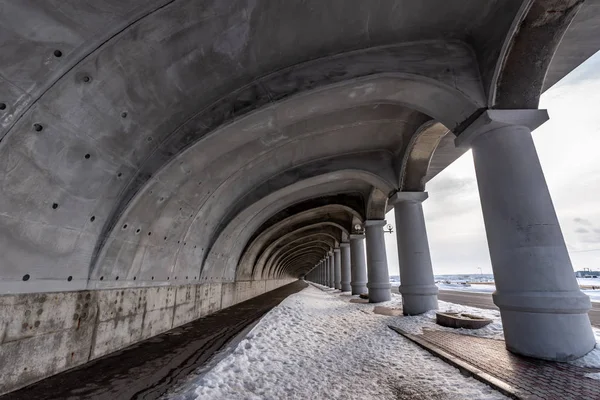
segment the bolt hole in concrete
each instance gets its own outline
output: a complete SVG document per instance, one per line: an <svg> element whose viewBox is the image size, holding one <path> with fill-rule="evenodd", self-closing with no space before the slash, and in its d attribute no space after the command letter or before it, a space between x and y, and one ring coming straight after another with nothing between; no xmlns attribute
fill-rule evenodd
<svg viewBox="0 0 600 400"><path fill-rule="evenodd" d="M126 113L128 112L122 112L121 115L122 118L126 118L128 114Z"/></svg>
<svg viewBox="0 0 600 400"><path fill-rule="evenodd" d="M58 50L54 50L54 53L53 51L54 56L58 58L62 57L62 53L63 55L62 51Z"/></svg>
<svg viewBox="0 0 600 400"><path fill-rule="evenodd" d="M86 153L84 157L86 158L84 159L89 159L91 156L89 153L87 155Z"/></svg>
<svg viewBox="0 0 600 400"><path fill-rule="evenodd" d="M92 216L90 219L91 222L94 222L95 220L95 216Z"/></svg>
<svg viewBox="0 0 600 400"><path fill-rule="evenodd" d="M100 278L101 282L104 278L102 275Z"/></svg>
<svg viewBox="0 0 600 400"><path fill-rule="evenodd" d="M141 230L139 228L136 230L136 235L138 232L139 234Z"/></svg>
<svg viewBox="0 0 600 400"><path fill-rule="evenodd" d="M5 110L7 108L6 104L2 102L1 104L0 102L0 110Z"/></svg>
<svg viewBox="0 0 600 400"><path fill-rule="evenodd" d="M126 224L124 224L122 229L126 229L128 225Z"/></svg>
<svg viewBox="0 0 600 400"><path fill-rule="evenodd" d="M23 281L28 281L30 279L30 275L29 274L25 274L22 278Z"/></svg>
<svg viewBox="0 0 600 400"><path fill-rule="evenodd" d="M70 281L68 282L72 281L73 277L72 279L72 276L69 276L67 279L67 281Z"/></svg>
<svg viewBox="0 0 600 400"><path fill-rule="evenodd" d="M115 280L119 280L119 276L116 276Z"/></svg>
<svg viewBox="0 0 600 400"><path fill-rule="evenodd" d="M91 81L91 77L86 75L87 76L83 76L82 81L86 83L89 83Z"/></svg>
<svg viewBox="0 0 600 400"><path fill-rule="evenodd" d="M57 209L58 208L58 204L57 203L53 203L52 205L52 209Z"/></svg>
<svg viewBox="0 0 600 400"><path fill-rule="evenodd" d="M38 132L42 131L43 130L43 126L41 124L37 123L36 122L33 126L34 130Z"/></svg>
<svg viewBox="0 0 600 400"><path fill-rule="evenodd" d="M117 176L119 179L122 175L123 174L119 172L117 175Z"/></svg>

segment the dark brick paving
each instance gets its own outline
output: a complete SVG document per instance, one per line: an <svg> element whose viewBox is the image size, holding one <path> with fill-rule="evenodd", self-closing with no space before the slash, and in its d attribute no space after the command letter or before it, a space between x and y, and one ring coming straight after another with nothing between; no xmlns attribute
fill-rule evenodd
<svg viewBox="0 0 600 400"><path fill-rule="evenodd" d="M519 393L526 394L521 398L530 399L561 400L580 399L591 400L600 399L600 381L585 377L585 373L600 372L600 369L581 368L565 363L548 362L514 355L505 349L505 341L496 340L458 334L442 331L424 330L423 335L414 335L492 376L518 389Z"/></svg>

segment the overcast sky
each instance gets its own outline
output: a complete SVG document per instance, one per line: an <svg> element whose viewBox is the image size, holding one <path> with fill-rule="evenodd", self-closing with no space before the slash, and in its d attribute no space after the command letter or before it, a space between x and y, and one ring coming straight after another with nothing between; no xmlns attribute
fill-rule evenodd
<svg viewBox="0 0 600 400"><path fill-rule="evenodd" d="M600 51L541 96L540 108L548 110L551 119L532 133L575 271L584 268L600 269ZM434 272L438 274L478 273L480 267L484 274L492 272L471 152L469 151L427 184L429 199L423 203ZM398 275L398 260L395 234L386 234L386 243L390 275ZM395 224L392 210L386 217L388 223Z"/></svg>

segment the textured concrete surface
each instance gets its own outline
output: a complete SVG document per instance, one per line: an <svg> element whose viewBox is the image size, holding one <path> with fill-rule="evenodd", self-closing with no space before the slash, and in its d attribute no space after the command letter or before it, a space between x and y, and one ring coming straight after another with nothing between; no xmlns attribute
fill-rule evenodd
<svg viewBox="0 0 600 400"><path fill-rule="evenodd" d="M87 399L155 399L166 393L172 386L185 381L188 375L200 368L218 351L247 326L255 321L279 303L289 295L307 287L305 283L298 281L197 320L134 345L80 367L62 373L2 397L1 400L32 399L64 399L68 398Z"/></svg>
<svg viewBox="0 0 600 400"><path fill-rule="evenodd" d="M453 140L489 108L536 107L540 92L569 72L600 47L597 2L538 0L468 0L450 3L441 0L366 2L357 0L301 1L265 0L182 0L22 1L0 0L0 294L31 294L25 301L34 303L39 296L68 296L69 292L88 291L98 304L108 301L103 293L159 290L161 301L180 304L175 323L188 319L192 305L184 302L199 287L219 287L221 304L228 305L307 274L327 253L361 231L366 220L381 220L389 206L388 197L398 191L423 191L427 182L466 150L454 146ZM72 323L65 315L61 321L56 330L70 331ZM4 312L0 327L22 317ZM157 322L143 334L153 334L164 328ZM113 334L109 323L102 325L101 336ZM122 322L139 328L137 316ZM115 332L116 344L129 340Z"/></svg>
<svg viewBox="0 0 600 400"><path fill-rule="evenodd" d="M460 144L471 143L478 186L496 288L493 301L500 309L506 343L509 349L520 354L549 360L566 361L580 357L592 350L596 343L587 313L591 307L589 297L582 293L577 282L553 204L535 148L530 131L548 119L546 110L488 110L456 139Z"/></svg>
<svg viewBox="0 0 600 400"><path fill-rule="evenodd" d="M391 299L388 265L385 245L383 227L387 222L384 220L368 220L365 224L365 230L367 257L367 271L368 281L366 285L368 289L369 298L369 302L374 303L387 301Z"/></svg>
<svg viewBox="0 0 600 400"><path fill-rule="evenodd" d="M422 205L423 201L427 199L428 194L424 192L398 192L389 200L394 206L396 233L401 283L399 290L402 296L403 311L405 315L417 315L438 308L437 295L438 289L435 284Z"/></svg>
<svg viewBox="0 0 600 400"><path fill-rule="evenodd" d="M0 393L5 393L49 376L82 364L225 308L263 294L288 283L290 279L272 281L237 282L229 284L213 283L155 287L35 294L0 295L0 352L3 361L0 365Z"/></svg>

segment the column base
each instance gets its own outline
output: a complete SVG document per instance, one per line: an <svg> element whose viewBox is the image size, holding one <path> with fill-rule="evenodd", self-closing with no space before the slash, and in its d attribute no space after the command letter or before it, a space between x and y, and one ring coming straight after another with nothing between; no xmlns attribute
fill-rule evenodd
<svg viewBox="0 0 600 400"><path fill-rule="evenodd" d="M510 351L525 356L546 360L563 362L573 360L583 356L595 348L596 342L590 324L588 314L553 314L531 313L512 311L501 311L506 347Z"/></svg>
<svg viewBox="0 0 600 400"><path fill-rule="evenodd" d="M352 282L351 285L352 295L359 295L361 294L368 293L368 289L366 285L366 282Z"/></svg>
<svg viewBox="0 0 600 400"><path fill-rule="evenodd" d="M347 292L352 290L352 288L350 284L348 283L342 283L341 287L341 291L343 292Z"/></svg>
<svg viewBox="0 0 600 400"><path fill-rule="evenodd" d="M493 297L496 304L500 308L504 331L506 347L509 351L522 355L546 360L563 362L576 359L586 354L595 347L596 342L587 312L591 306L589 298L579 291L569 291L567 292L535 292L507 293L495 292Z"/></svg>
<svg viewBox="0 0 600 400"><path fill-rule="evenodd" d="M383 283L373 284L367 283L368 292L369 298L369 303L376 303L383 302L391 300L391 284L387 283L387 284Z"/></svg>
<svg viewBox="0 0 600 400"><path fill-rule="evenodd" d="M402 295L402 299L403 315L418 315L434 309L438 309L438 289L436 285L401 285L398 290Z"/></svg>

